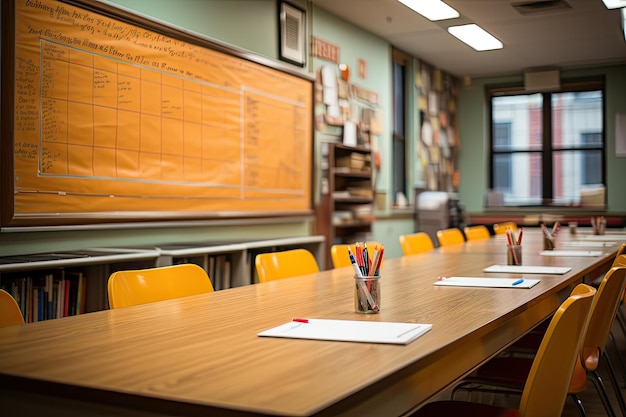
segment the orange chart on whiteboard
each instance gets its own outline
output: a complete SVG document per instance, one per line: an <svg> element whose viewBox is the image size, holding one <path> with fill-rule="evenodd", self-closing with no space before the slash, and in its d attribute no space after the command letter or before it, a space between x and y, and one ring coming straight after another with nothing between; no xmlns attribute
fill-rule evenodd
<svg viewBox="0 0 626 417"><path fill-rule="evenodd" d="M60 2L41 0L37 2L19 1L16 5L16 64L14 150L16 213L143 212L304 211L310 209L311 155L311 82L216 50L184 42Z"/></svg>

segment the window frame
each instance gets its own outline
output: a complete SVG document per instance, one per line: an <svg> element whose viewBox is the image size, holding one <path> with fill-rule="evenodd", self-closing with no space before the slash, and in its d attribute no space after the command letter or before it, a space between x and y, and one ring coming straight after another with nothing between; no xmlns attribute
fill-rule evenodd
<svg viewBox="0 0 626 417"><path fill-rule="evenodd" d="M563 81L559 90L540 92L527 90L521 85L485 85L486 105L488 109L488 152L489 156L488 165L488 183L489 189L494 189L495 155L540 154L542 172L541 179L541 202L537 204L526 204L522 206L539 207L563 206L564 204L554 204L554 184L553 159L555 152L571 151L594 152L601 151L601 176L602 184L605 188L605 208L608 194L607 179L606 105L606 88L605 77L594 77L585 79L567 80ZM554 147L552 137L553 130L552 121L552 98L553 94L576 92L597 91L602 91L602 132L600 133L602 141L600 146ZM542 112L541 145L539 149L531 148L520 150L514 149L495 151L494 146L495 135L494 128L494 116L493 101L494 97L539 94L543 96ZM516 205L509 204L505 207L516 207Z"/></svg>

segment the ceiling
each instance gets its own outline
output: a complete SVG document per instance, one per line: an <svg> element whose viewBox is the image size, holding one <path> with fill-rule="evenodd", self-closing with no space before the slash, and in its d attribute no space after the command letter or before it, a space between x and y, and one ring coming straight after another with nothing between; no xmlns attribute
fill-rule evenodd
<svg viewBox="0 0 626 417"><path fill-rule="evenodd" d="M559 4L554 0L445 0L461 14L461 18L436 22L431 22L395 0L310 0L314 5L387 40L391 45L448 73L460 77L476 77L515 74L534 69L575 67L626 63L626 47L619 9L607 10L601 0L558 0L570 8L547 7ZM478 52L448 33L446 27L465 23L476 23L504 43L504 49ZM522 15L513 5L520 3L543 3L525 9L540 10Z"/></svg>

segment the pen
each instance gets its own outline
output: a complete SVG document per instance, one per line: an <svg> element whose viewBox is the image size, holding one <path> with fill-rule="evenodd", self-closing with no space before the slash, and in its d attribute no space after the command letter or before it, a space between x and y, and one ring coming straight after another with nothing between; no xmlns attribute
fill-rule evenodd
<svg viewBox="0 0 626 417"><path fill-rule="evenodd" d="M349 246L348 248L349 258L355 272L356 276L363 276L362 273L362 272L358 265L356 260Z"/></svg>
<svg viewBox="0 0 626 417"><path fill-rule="evenodd" d="M380 266L381 266L384 254L384 245L381 245L380 251L379 252L379 256L377 261L375 265L374 266L374 271L373 275L377 277L380 273Z"/></svg>
<svg viewBox="0 0 626 417"><path fill-rule="evenodd" d="M520 226L520 230L517 241L517 245L520 246L522 241L523 232L523 228L521 227Z"/></svg>
<svg viewBox="0 0 626 417"><path fill-rule="evenodd" d="M369 276L370 273L369 268L369 260L367 244L365 241L363 251L363 264L365 269L364 272L365 276Z"/></svg>
<svg viewBox="0 0 626 417"><path fill-rule="evenodd" d="M512 284L512 286L515 286L520 284L524 282L524 280L522 279L521 279L514 281Z"/></svg>
<svg viewBox="0 0 626 417"><path fill-rule="evenodd" d="M304 323L309 323L309 320L305 318L293 318L292 320L293 322Z"/></svg>

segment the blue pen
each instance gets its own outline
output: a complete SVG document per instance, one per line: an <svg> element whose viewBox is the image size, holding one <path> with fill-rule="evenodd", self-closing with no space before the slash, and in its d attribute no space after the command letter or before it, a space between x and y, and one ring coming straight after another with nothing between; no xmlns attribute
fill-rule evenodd
<svg viewBox="0 0 626 417"><path fill-rule="evenodd" d="M364 272L365 276L369 276L370 273L369 268L369 258L367 246L367 243L364 243L363 256Z"/></svg>
<svg viewBox="0 0 626 417"><path fill-rule="evenodd" d="M515 286L520 284L524 282L524 280L522 279L521 279L514 281L512 284L512 286Z"/></svg>
<svg viewBox="0 0 626 417"><path fill-rule="evenodd" d="M350 248L348 247L349 258L355 272L356 276L363 276L362 272L356 261L354 256L352 253Z"/></svg>

